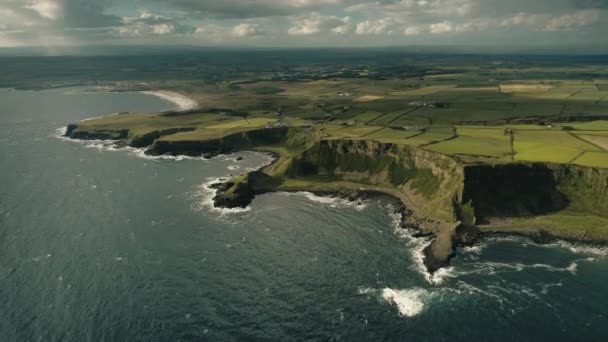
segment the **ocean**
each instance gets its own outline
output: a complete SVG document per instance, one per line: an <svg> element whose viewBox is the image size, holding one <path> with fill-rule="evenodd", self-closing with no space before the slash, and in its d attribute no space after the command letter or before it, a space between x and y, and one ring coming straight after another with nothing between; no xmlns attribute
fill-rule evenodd
<svg viewBox="0 0 608 342"><path fill-rule="evenodd" d="M97 92L87 87L36 91L0 90L0 341L470 341L604 341L608 339L608 249L560 243L540 246L520 237L485 238L479 245L460 250L451 267L430 276L421 265L421 251L429 242L399 227L393 199L381 197L355 202L303 193L280 193L261 195L244 210L220 210L212 207L209 185L220 178L254 169L271 162L269 155L247 152L205 160L198 158L151 158L134 149L116 150L106 142L74 142L58 137L67 123L111 113L130 111L156 111L174 109L172 104L150 94Z"/></svg>

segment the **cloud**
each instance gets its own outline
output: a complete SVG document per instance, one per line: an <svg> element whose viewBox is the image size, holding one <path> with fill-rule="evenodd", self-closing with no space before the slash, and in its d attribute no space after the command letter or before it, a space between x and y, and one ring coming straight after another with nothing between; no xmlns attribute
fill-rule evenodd
<svg viewBox="0 0 608 342"><path fill-rule="evenodd" d="M293 44L323 45L332 46L337 42L358 46L402 44L413 42L428 44L447 42L446 37L453 43L476 41L495 45L497 37L529 44L539 41L566 44L565 35L569 35L571 44L582 37L588 41L606 45L605 36L608 32L608 0L318 0L0 0L0 30L3 44L36 44L41 41L80 44L90 44L108 41L117 42L167 42L189 44L197 44L211 40L220 44L228 44L246 37L256 37L256 44L271 46Z"/></svg>
<svg viewBox="0 0 608 342"><path fill-rule="evenodd" d="M61 9L59 2L55 0L30 0L24 7L24 8L33 10L38 13L41 17L53 20L57 19L60 13Z"/></svg>
<svg viewBox="0 0 608 342"><path fill-rule="evenodd" d="M424 31L425 30L421 27L419 26L412 26L405 28L403 32L406 36L414 36L422 34Z"/></svg>
<svg viewBox="0 0 608 342"><path fill-rule="evenodd" d="M247 37L255 36L261 34L261 32L257 24L243 23L242 23L235 26L232 31L233 35L240 38Z"/></svg>
<svg viewBox="0 0 608 342"><path fill-rule="evenodd" d="M170 6L176 9L193 12L200 16L210 17L233 18L239 19L246 18L253 18L279 16L290 16L323 9L330 7L337 7L357 0L151 0L167 6Z"/></svg>
<svg viewBox="0 0 608 342"><path fill-rule="evenodd" d="M553 31L573 30L589 26L595 23L599 18L599 13L594 10L583 10L575 13L567 14L556 17L550 18L544 26L543 31Z"/></svg>
<svg viewBox="0 0 608 342"><path fill-rule="evenodd" d="M575 7L580 8L586 9L589 8L608 8L608 0L571 0Z"/></svg>
<svg viewBox="0 0 608 342"><path fill-rule="evenodd" d="M388 18L384 18L376 20L366 20L356 25L356 34L361 35L368 35L372 34L377 35L384 34L388 34L392 33L391 27L392 28L394 24L393 19L386 17Z"/></svg>
<svg viewBox="0 0 608 342"><path fill-rule="evenodd" d="M437 34L448 33L453 31L454 29L451 23L447 21L442 21L444 22L434 23L430 25L430 33Z"/></svg>
<svg viewBox="0 0 608 342"><path fill-rule="evenodd" d="M288 34L297 36L300 35L315 35L329 32L337 34L346 34L352 31L351 20L348 16L341 18L334 16L324 16L317 13L313 13L306 17L295 19L293 25L288 30Z"/></svg>
<svg viewBox="0 0 608 342"><path fill-rule="evenodd" d="M505 19L500 25L504 27L520 27L524 26L531 30L538 31L552 32L576 30L590 26L596 23L600 17L600 13L596 10L591 9L587 10L583 10L556 16L551 16L544 14L534 14L520 13L512 17Z"/></svg>
<svg viewBox="0 0 608 342"><path fill-rule="evenodd" d="M130 18L128 17L122 18L122 25L114 29L120 36L134 37L152 35L167 35L172 34L181 35L194 33L197 29L193 26L183 24L178 21L168 17L144 11L137 17Z"/></svg>

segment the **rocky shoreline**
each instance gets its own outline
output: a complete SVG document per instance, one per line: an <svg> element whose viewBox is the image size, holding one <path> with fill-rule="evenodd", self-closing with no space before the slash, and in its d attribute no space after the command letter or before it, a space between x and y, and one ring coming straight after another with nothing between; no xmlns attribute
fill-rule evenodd
<svg viewBox="0 0 608 342"><path fill-rule="evenodd" d="M270 176L261 170L271 170L282 163L280 156L273 152L276 157L273 163L258 171L254 171L210 186L216 193L213 199L214 206L222 208L246 208L257 195L279 191L295 192L306 191L321 196L339 197L351 201L360 201L379 193L393 197L400 202L401 226L419 232L416 236L428 238L430 243L422 252L424 256L424 265L430 274L449 265L459 247L473 246L480 238L497 234L526 236L537 242L546 243L558 239L578 243L607 243L596 239L578 239L553 233L542 227L531 227L523 231L491 231L496 225L477 226L478 214L498 215L516 214L530 210L539 212L556 209L563 205L565 200L556 196L554 184L546 184L533 179L550 179L553 174L568 180L571 187L578 190L581 177L587 177L590 182L602 182L604 173L575 166L562 170L559 166L527 165L493 166L474 166L458 172L457 165L447 157L420 150L394 150L394 146L378 144L374 142L347 142L333 141L318 145L318 151L308 150L293 164L307 170L311 163L304 158L319 158L322 153L327 158L334 158L330 153L340 152L339 159L349 154L373 153L376 159L389 153L409 158L411 163L436 170L442 174L444 184L452 184L456 181L462 181L462 187L448 190L440 186L433 198L418 196L407 187L391 189L362 184L356 190L334 186L330 182L315 189L307 187L281 187L282 177ZM245 132L221 139L205 141L160 141L159 137L189 129L172 129L152 132L146 135L129 139L129 130L107 131L78 131L78 125L72 124L66 128L65 136L72 139L89 140L114 140L118 147L132 146L138 148L148 147L147 155L183 155L209 158L215 156L254 147L256 139L276 145L288 133L287 128ZM501 196L497 197L488 192L486 183L495 181L497 176L500 181ZM527 179L528 186L515 191L507 185L515 178ZM605 203L591 196L587 206L599 211ZM388 163L394 178L409 170L397 169L395 164ZM474 212L463 204L483 200ZM374 167L374 158L363 160L362 164ZM297 179L299 175L296 167L296 171L285 175ZM443 210L451 203L456 206L452 212ZM427 215L430 207L440 208L432 215ZM458 190L464 198L451 198ZM526 198L524 202L518 202L523 193Z"/></svg>

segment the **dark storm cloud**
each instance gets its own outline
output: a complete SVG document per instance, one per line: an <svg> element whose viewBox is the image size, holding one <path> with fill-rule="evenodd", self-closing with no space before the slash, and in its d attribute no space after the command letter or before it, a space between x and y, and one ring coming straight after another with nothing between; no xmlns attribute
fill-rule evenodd
<svg viewBox="0 0 608 342"><path fill-rule="evenodd" d="M365 0L361 1L353 0L170 0L166 1L162 0L152 0L164 5L192 12L199 15L206 16L211 16L223 18L251 18L294 15L300 13L321 10L328 8L344 7L353 3L366 2Z"/></svg>
<svg viewBox="0 0 608 342"><path fill-rule="evenodd" d="M104 12L112 5L113 1L109 0L63 0L62 8L63 12L63 19L62 23L67 27L76 27L80 28L93 27L107 27L120 25L121 21L120 17L115 15L107 14Z"/></svg>
<svg viewBox="0 0 608 342"><path fill-rule="evenodd" d="M572 4L577 8L608 8L608 0L571 0Z"/></svg>

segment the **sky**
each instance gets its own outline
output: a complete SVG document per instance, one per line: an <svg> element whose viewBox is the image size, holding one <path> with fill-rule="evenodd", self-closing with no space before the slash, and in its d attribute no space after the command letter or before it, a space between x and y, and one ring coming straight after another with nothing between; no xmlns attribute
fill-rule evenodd
<svg viewBox="0 0 608 342"><path fill-rule="evenodd" d="M116 45L164 45L282 47L363 47L386 46L502 46L525 47L559 46L566 49L571 46L587 46L607 47L608 40L608 0L0 0L0 47Z"/></svg>

